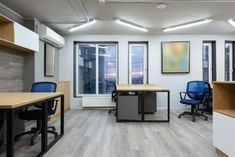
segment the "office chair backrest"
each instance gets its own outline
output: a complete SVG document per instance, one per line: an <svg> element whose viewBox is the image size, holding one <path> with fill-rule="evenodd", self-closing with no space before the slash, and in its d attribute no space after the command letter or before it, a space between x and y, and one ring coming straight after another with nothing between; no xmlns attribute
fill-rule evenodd
<svg viewBox="0 0 235 157"><path fill-rule="evenodd" d="M192 99L197 100L202 100L204 99L205 83L204 81L191 81L187 83L187 87L186 92L188 96Z"/></svg>
<svg viewBox="0 0 235 157"><path fill-rule="evenodd" d="M31 92L56 92L56 90L57 84L53 82L35 82L37 83L33 83L31 90ZM54 100L49 103L51 104L48 104L48 113L49 115L53 115L56 111L57 105L57 101L55 105L54 103ZM43 108L42 107L41 105L35 105L35 107L39 108Z"/></svg>
<svg viewBox="0 0 235 157"><path fill-rule="evenodd" d="M211 90L212 91L210 84L211 83L205 82L204 90L205 96L205 98L211 98L212 94Z"/></svg>
<svg viewBox="0 0 235 157"><path fill-rule="evenodd" d="M37 83L33 83L31 90L31 92L54 92L56 91L56 87L57 87L56 83L52 82L35 82Z"/></svg>
<svg viewBox="0 0 235 157"><path fill-rule="evenodd" d="M116 83L112 82L113 87L115 92L116 92Z"/></svg>
<svg viewBox="0 0 235 157"><path fill-rule="evenodd" d="M116 102L117 100L117 94L116 83L112 82L113 88L113 90L111 96L111 100L112 102Z"/></svg>

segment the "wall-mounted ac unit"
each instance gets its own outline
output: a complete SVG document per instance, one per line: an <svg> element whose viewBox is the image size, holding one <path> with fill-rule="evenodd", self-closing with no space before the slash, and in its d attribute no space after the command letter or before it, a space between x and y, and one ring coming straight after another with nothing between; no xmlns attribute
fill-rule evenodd
<svg viewBox="0 0 235 157"><path fill-rule="evenodd" d="M39 38L44 41L51 44L56 47L60 48L64 46L65 42L65 39L54 31L48 27L43 24L41 24L38 26L38 30Z"/></svg>

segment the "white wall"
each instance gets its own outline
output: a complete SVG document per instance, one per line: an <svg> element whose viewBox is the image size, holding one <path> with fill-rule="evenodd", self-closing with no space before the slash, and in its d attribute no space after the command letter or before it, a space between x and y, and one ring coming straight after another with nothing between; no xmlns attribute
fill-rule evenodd
<svg viewBox="0 0 235 157"><path fill-rule="evenodd" d="M179 102L179 92L185 90L186 84L189 80L202 80L202 44L203 40L216 40L217 74L217 80L224 80L224 44L225 40L235 40L235 36L211 35L156 35L152 36L118 35L93 35L95 36L87 35L74 35L66 37L66 46L59 50L59 80L69 80L71 83L71 108L81 108L81 98L73 98L73 41L117 41L119 48L119 83L128 83L128 41L149 41L149 83L154 84L160 87L165 87L170 89L171 93L171 104L172 108L183 107ZM190 74L161 74L161 41L190 41ZM163 105L162 102L164 101L165 97L158 96L159 105Z"/></svg>

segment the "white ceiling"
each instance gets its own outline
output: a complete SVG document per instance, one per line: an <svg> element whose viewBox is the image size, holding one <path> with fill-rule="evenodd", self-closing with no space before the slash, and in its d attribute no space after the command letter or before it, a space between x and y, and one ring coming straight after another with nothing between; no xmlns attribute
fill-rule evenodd
<svg viewBox="0 0 235 157"><path fill-rule="evenodd" d="M107 4L99 4L97 0L81 0L89 17L99 19L97 24L84 28L75 32L79 34L235 34L235 28L232 27L225 21L229 18L235 18L235 1L229 0L173 0L106 0ZM70 27L85 21L86 19L78 0L0 0L0 2L26 18L35 18L63 34L69 34L68 29ZM162 28L189 22L199 20L206 18L212 18L215 20L208 24L167 33L163 32ZM112 21L115 18L119 18L145 27L151 30L147 33L138 31L118 25ZM156 7L157 2L165 2L167 8L163 10L157 10Z"/></svg>

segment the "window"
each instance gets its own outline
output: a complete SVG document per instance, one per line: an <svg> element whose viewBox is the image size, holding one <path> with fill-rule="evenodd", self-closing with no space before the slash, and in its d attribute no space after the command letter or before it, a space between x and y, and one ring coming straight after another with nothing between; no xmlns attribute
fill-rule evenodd
<svg viewBox="0 0 235 157"><path fill-rule="evenodd" d="M235 42L231 41L226 41L225 44L225 81L233 81L234 79L234 71L233 73L234 65L234 46Z"/></svg>
<svg viewBox="0 0 235 157"><path fill-rule="evenodd" d="M84 94L91 94L95 95L102 94L110 94L113 89L113 83L115 83L116 85L117 79L117 44L115 43L104 44L94 43L75 43L75 70L74 68L75 74L75 96L78 96Z"/></svg>
<svg viewBox="0 0 235 157"><path fill-rule="evenodd" d="M215 47L215 41L204 41L203 44L203 81L206 81L211 83L216 80L216 60L215 56L216 58Z"/></svg>
<svg viewBox="0 0 235 157"><path fill-rule="evenodd" d="M147 43L129 43L129 83L132 84L143 84L147 83L147 47Z"/></svg>

